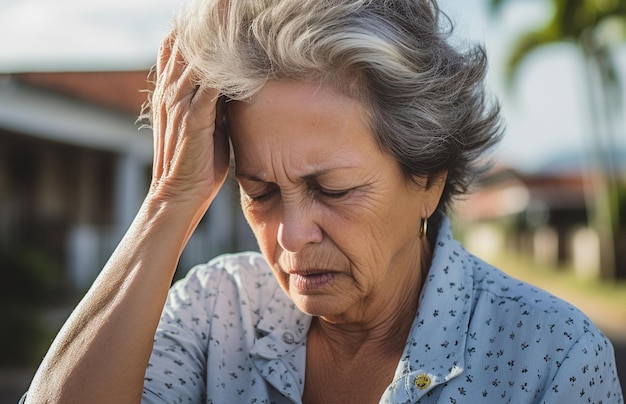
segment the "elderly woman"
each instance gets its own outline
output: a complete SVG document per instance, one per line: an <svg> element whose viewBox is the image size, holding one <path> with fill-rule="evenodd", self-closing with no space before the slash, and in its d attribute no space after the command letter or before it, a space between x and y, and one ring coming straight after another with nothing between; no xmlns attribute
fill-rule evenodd
<svg viewBox="0 0 626 404"><path fill-rule="evenodd" d="M94 285L60 332L33 381L26 402L274 403L463 402L622 402L612 348L604 336L577 310L547 293L512 279L465 251L453 238L445 213L454 197L466 192L484 154L500 137L498 106L487 102L482 85L486 64L483 49L453 50L440 26L441 14L433 0L202 0L180 15L172 33L160 50L151 109L155 140L153 179L148 195L133 224ZM193 269L167 293L183 246L226 179L230 158L230 142L234 158L234 173L240 186L242 208L262 252L224 255Z"/></svg>

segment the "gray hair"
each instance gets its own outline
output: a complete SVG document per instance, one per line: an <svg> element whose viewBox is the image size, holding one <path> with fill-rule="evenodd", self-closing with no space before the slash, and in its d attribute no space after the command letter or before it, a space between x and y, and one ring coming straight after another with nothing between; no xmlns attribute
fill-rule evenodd
<svg viewBox="0 0 626 404"><path fill-rule="evenodd" d="M190 4L176 19L175 28L181 52L195 73L199 84L216 88L231 99L244 100L252 96L269 80L286 79L318 82L361 101L368 107L372 131L381 149L395 157L407 179L426 179L448 172L439 208L448 209L453 198L467 192L475 176L488 167L483 156L501 137L502 130L498 102L488 102L483 83L487 67L485 51L480 45L459 51L448 43L452 25L442 29L442 13L434 0L198 0Z"/></svg>

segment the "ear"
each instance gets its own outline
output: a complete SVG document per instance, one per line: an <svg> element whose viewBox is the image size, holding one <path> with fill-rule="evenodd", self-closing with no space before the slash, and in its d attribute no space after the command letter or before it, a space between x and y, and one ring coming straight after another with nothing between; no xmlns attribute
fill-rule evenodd
<svg viewBox="0 0 626 404"><path fill-rule="evenodd" d="M446 183L448 171L446 170L435 174L431 174L427 179L425 187L423 191L424 193L424 200L423 207L424 211L422 213L424 218L430 217L434 212L439 204Z"/></svg>

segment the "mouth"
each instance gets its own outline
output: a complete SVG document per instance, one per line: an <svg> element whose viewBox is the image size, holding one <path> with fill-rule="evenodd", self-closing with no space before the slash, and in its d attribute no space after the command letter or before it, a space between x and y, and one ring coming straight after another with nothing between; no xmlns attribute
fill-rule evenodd
<svg viewBox="0 0 626 404"><path fill-rule="evenodd" d="M338 274L335 272L311 272L307 273L293 272L289 274L291 287L293 287L300 293L312 292L321 289L332 281Z"/></svg>

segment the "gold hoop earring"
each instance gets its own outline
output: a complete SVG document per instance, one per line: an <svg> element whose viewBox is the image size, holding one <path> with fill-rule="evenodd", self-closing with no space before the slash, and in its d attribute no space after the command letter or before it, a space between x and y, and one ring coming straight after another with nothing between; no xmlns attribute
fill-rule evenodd
<svg viewBox="0 0 626 404"><path fill-rule="evenodd" d="M420 240L421 239L422 239L426 236L427 232L428 222L428 218L422 218L420 222L419 232L418 232Z"/></svg>

